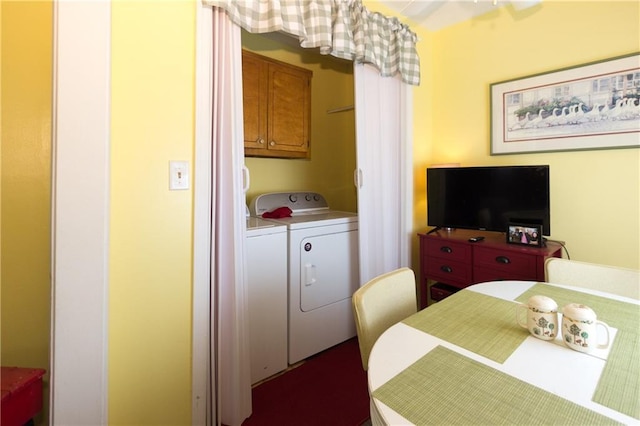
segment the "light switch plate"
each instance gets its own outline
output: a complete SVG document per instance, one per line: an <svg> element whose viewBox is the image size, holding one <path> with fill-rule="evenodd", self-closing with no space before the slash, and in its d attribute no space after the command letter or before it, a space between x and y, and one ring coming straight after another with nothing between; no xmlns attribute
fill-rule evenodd
<svg viewBox="0 0 640 426"><path fill-rule="evenodd" d="M189 163L185 161L170 161L170 190L184 190L189 189L190 184L189 173Z"/></svg>

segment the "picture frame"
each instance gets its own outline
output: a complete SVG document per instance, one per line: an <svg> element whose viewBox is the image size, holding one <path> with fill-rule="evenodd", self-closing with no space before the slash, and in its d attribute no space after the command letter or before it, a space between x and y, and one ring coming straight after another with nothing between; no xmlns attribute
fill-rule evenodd
<svg viewBox="0 0 640 426"><path fill-rule="evenodd" d="M542 226L538 224L509 223L506 235L506 242L510 244L538 247L542 247L544 240L542 233Z"/></svg>
<svg viewBox="0 0 640 426"><path fill-rule="evenodd" d="M498 155L540 152L626 148L640 148L640 52L563 69L490 84L491 155Z"/></svg>

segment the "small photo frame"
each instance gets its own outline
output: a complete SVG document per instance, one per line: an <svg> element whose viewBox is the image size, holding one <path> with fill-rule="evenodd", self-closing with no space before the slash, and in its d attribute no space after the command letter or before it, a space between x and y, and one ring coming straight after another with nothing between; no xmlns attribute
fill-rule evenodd
<svg viewBox="0 0 640 426"><path fill-rule="evenodd" d="M542 229L541 225L533 224L509 223L507 233L506 242L510 244L514 244L537 247L542 247L543 243Z"/></svg>

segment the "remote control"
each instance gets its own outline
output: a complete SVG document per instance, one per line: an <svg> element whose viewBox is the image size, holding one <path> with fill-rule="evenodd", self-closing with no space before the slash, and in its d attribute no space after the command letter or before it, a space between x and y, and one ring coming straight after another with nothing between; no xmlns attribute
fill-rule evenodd
<svg viewBox="0 0 640 426"><path fill-rule="evenodd" d="M469 238L468 242L478 242L484 240L484 237L482 236L476 236L478 237L473 237Z"/></svg>

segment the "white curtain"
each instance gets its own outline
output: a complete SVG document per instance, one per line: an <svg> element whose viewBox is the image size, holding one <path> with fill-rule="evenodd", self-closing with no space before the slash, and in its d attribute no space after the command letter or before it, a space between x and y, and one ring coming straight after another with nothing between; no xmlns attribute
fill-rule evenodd
<svg viewBox="0 0 640 426"><path fill-rule="evenodd" d="M411 86L403 83L400 77L381 77L377 68L367 64L355 64L354 69L357 165L356 178L359 219L360 280L362 285L374 277L388 271L410 265L410 247L413 209L412 114L412 97Z"/></svg>
<svg viewBox="0 0 640 426"><path fill-rule="evenodd" d="M247 295L244 270L245 258L244 252L245 230L245 203L242 172L244 164L242 110L242 103L241 54L241 42L240 27L232 23L225 12L213 7L213 36L212 145L211 158L212 198L211 267L212 345L211 352L217 360L217 376L218 422L231 426L240 425L251 413L251 392L247 318Z"/></svg>

